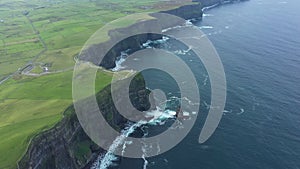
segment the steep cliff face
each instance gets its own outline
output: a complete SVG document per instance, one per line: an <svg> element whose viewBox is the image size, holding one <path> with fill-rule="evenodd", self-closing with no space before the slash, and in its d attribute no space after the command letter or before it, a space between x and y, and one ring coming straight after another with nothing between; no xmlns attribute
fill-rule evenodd
<svg viewBox="0 0 300 169"><path fill-rule="evenodd" d="M83 131L74 113L73 107L70 107L66 110L64 119L52 129L42 133L38 136L33 139L31 144L26 154L19 163L19 169L40 168L51 169L58 168L62 168L71 169L78 168L82 165L84 165L86 159L81 159L77 154L80 150L80 144L86 141L88 142L86 144L88 147L94 145L88 138ZM90 150L89 154L92 152Z"/></svg>
<svg viewBox="0 0 300 169"><path fill-rule="evenodd" d="M63 120L50 130L44 132L34 138L31 143L26 153L18 164L20 169L67 169L88 168L95 159L99 153L104 153L105 151L92 142L82 129L75 113L73 106L71 106L64 112L64 116ZM78 59L90 61L97 65L100 65L108 69L115 67L115 61L122 51L129 49L133 52L140 49L140 45L148 40L157 40L162 38L162 36L157 34L145 34L127 38L116 45L110 50L101 63L97 63L95 59L91 57L83 57ZM116 129L122 128L127 121L126 119L119 114L114 105L111 97L110 86L108 86L96 95L99 104L99 108L110 125ZM138 75L132 83L130 93L130 97L133 104L138 110L144 110L151 109L149 99L149 91L145 89L145 83L141 75ZM175 15L187 19L202 18L202 8L212 5L222 3L222 0L193 0L201 3L199 4L189 5L163 12ZM129 31L134 31L133 27L137 25L133 25L123 29L112 30L109 34L113 39L115 34L121 33L125 33ZM105 47L105 44L99 44L91 47L93 52L102 48ZM171 22L166 26L170 27L178 25L180 23ZM145 21L144 25L146 28L146 25L154 21Z"/></svg>
<svg viewBox="0 0 300 169"><path fill-rule="evenodd" d="M121 52L130 49L131 54L132 53L140 49L140 46L147 41L150 40L154 41L162 38L162 35L156 34L146 33L148 34L142 34L126 38L113 46L103 58L100 64L97 60L93 55L81 55L78 59L89 61L95 64L95 65L99 65L107 69L113 69L116 65L116 61L121 54ZM202 9L209 6L222 4L226 2L244 1L246 0L193 0L196 4L187 5L179 7L175 9L165 11L161 11L161 13L165 13L177 16L186 20L191 19L201 19L203 15ZM157 25L157 20L148 20L137 23L125 28L121 28L109 31L110 38L114 40L110 40L106 42L92 46L87 50L97 53L101 53L105 47L109 46L117 37L121 34L127 34L134 33L137 26L139 30L148 30L150 25ZM164 23L163 25L168 25L168 27L172 27L183 24L179 20L178 22L174 21L176 22L171 22L167 24ZM151 26L152 29L158 29L154 32L160 32L167 27L163 28L159 26L155 27ZM149 14L155 18L156 18L156 14Z"/></svg>
<svg viewBox="0 0 300 169"><path fill-rule="evenodd" d="M102 53L104 48L105 48L111 44L118 38L123 37L119 35L135 34L135 29L143 30L147 30L161 33L162 29L168 28L163 26L173 27L178 25L183 24L182 21L166 21L162 24L158 24L159 20L164 20L161 18L157 20L153 19L139 22L128 27L111 30L109 33L110 39L109 41L102 43L93 45L88 49L87 54L83 54L78 59L89 61L95 64L95 65L99 65L107 69L115 68L116 64L115 63L117 59L121 54L121 52L129 49L132 53L140 49L141 45L147 41L150 40L154 41L162 38L162 35L149 33L136 35L136 36L129 37L125 39L114 45L102 59L101 63L98 63L97 58L95 58L93 54L88 54L90 52L98 53ZM203 13L202 12L202 6L199 4L195 4L191 5L188 5L180 7L176 9L166 11L162 11L162 13L166 13L174 15L182 18L187 19L201 18ZM154 14L149 14L155 18L158 15ZM170 22L166 24L165 22ZM151 27L151 30L148 28ZM152 26L157 25L159 26Z"/></svg>
<svg viewBox="0 0 300 169"><path fill-rule="evenodd" d="M125 39L118 43L111 49L109 51L105 56L101 63L100 64L93 61L94 64L99 65L107 69L110 69L115 67L117 58L121 55L121 52L126 50L130 49L130 52L135 52L140 49L140 46L148 40L157 40L162 38L162 36L161 35L148 33L149 34L142 34L130 37L126 39ZM133 30L134 30L133 25L127 28L114 30L110 32L110 35L113 37L114 34L117 34L121 32L129 32ZM96 50L101 50L101 48L97 48L102 45L101 44L97 47L96 46ZM154 21L145 21L145 25L148 25L146 24ZM92 60L93 60L93 58L89 58ZM139 27L141 25L140 23Z"/></svg>
<svg viewBox="0 0 300 169"><path fill-rule="evenodd" d="M224 2L224 0L193 0L193 2L199 2L201 4L202 8L205 7L211 6L216 4L220 4Z"/></svg>
<svg viewBox="0 0 300 169"><path fill-rule="evenodd" d="M203 14L202 10L202 6L203 7L201 3L197 3L199 4L195 4L182 6L178 8L166 11L161 11L164 13L166 13L174 15L182 18L187 20L190 19L197 19L201 18Z"/></svg>
<svg viewBox="0 0 300 169"><path fill-rule="evenodd" d="M99 153L104 152L103 150L90 140L81 127L74 110L73 106L71 106L65 111L63 120L50 130L42 133L33 139L28 151L19 163L19 169L30 169L32 168L37 169L72 169L83 168L89 165L89 163L95 159ZM97 94L97 100L101 111L109 124L116 129L122 129L124 125L129 121L118 113L113 103L110 90L111 90L110 85ZM151 109L149 99L149 91L145 87L145 83L141 74L138 74L132 81L130 89L130 96L132 104L139 110L146 110Z"/></svg>
<svg viewBox="0 0 300 169"><path fill-rule="evenodd" d="M246 0L193 0L193 2L199 2L201 4L202 8L207 7L214 5L219 5L230 2L244 1L248 1Z"/></svg>

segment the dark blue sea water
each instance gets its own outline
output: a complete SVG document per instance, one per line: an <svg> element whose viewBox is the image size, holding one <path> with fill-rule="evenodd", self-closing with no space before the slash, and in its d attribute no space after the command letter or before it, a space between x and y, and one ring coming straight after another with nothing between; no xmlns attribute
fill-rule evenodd
<svg viewBox="0 0 300 169"><path fill-rule="evenodd" d="M181 143L171 150L158 156L147 159L148 163L146 168L151 169L266 169L300 169L300 163L300 7L300 2L296 0L252 0L247 2L224 5L206 11L203 20L195 24L209 37L219 54L224 66L227 82L227 97L225 111L219 126L211 138L203 144L198 144L198 138L205 116L199 116L195 126L186 138ZM126 169L144 168L144 160L122 158L117 168ZM203 91L203 101L209 102L208 86L203 84L205 80L205 73L199 73L195 75ZM164 87L165 80L159 81L159 74L152 80ZM201 111L205 112L205 107L202 103ZM191 62L192 68L195 63ZM185 58L188 62L190 58Z"/></svg>

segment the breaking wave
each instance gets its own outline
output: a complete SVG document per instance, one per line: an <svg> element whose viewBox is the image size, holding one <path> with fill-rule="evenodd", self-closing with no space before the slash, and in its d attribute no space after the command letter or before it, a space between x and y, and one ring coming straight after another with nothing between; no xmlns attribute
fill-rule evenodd
<svg viewBox="0 0 300 169"><path fill-rule="evenodd" d="M124 154L126 150L127 145L129 145L133 143L130 141L126 141L126 138L130 136L132 134L139 128L143 131L143 137L145 138L148 134L148 133L144 128L148 126L159 126L164 125L168 118L169 119L175 119L177 112L167 108L163 109L159 107L156 107L156 109L148 112L147 111L145 116L151 118L151 120L147 121L140 121L136 123L128 123L126 127L122 130L120 136L116 137L116 138L110 146L106 154L99 155L97 159L93 164L91 168L92 169L106 169L110 166L114 165L118 165L114 163L118 160L118 158L114 153L117 149L117 148L121 147L122 149L122 154ZM142 150L143 154L141 158L144 160L143 168L146 169L148 164L149 164L148 160L146 158L147 150L153 146L144 144L142 147ZM170 99L165 102L165 105L175 100L180 100L185 101L192 105L199 104L197 103L192 103L189 99L185 97L183 98L171 97ZM191 114L196 116L197 112L182 112L184 116L189 117ZM156 146L157 148L157 153L161 152L160 151L160 146L158 142Z"/></svg>

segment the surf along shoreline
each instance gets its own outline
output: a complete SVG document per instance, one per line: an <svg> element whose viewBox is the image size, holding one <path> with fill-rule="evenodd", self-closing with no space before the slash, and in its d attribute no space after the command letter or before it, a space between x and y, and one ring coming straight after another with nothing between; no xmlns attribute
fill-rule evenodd
<svg viewBox="0 0 300 169"><path fill-rule="evenodd" d="M48 165L55 166L60 168L72 166L74 168L90 168L99 155L106 152L93 143L85 134L82 129L74 112L73 106L69 106L64 113L63 119L51 129L43 132L39 134L32 139L26 152L20 161L18 161L18 168L42 168L43 165ZM218 0L213 0L209 1L205 0L195 0L196 4L190 4L181 6L177 8L161 12L178 16L188 20L200 20L203 16L203 11L213 8L222 4L237 1L235 0L228 1ZM152 41L162 39L162 36L154 36L144 35L138 38L134 41L125 42L114 48L108 54L107 60L103 62L101 66L107 69L111 69L116 66L116 62L122 51L129 49L139 50L140 46L133 46L138 44L142 44L150 40ZM77 150L71 150L76 149L84 147L89 149L88 153L84 153L85 159L76 159ZM121 28L114 30L109 31L115 31L129 29L132 25L125 28ZM93 62L92 58L78 58ZM72 144L77 146L66 146ZM64 147L59 149L59 145ZM116 126L121 124L114 123ZM63 138L58 141L57 138ZM56 154L56 157L50 156ZM65 160L72 160L68 162ZM59 161L58 158L62 158ZM62 154L61 156L57 154ZM58 165L57 163L62 163Z"/></svg>

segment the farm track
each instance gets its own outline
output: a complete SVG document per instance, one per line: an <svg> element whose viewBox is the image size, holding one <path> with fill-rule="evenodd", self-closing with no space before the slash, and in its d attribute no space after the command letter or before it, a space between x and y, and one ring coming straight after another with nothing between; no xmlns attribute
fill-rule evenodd
<svg viewBox="0 0 300 169"><path fill-rule="evenodd" d="M38 53L38 54L34 56L32 60L28 61L24 66L20 68L16 71L5 77L0 80L0 85L4 83L4 82L8 80L15 75L22 73L22 71L28 67L28 66L33 65L31 64L35 61L43 54L48 50L48 48L45 42L41 36L40 36L39 32L34 25L32 21L29 17L30 16L26 15L25 16L30 24L33 30L37 36L39 41L42 43L44 49ZM27 72L25 75L27 74L29 75ZM37 76L39 75L34 75Z"/></svg>

